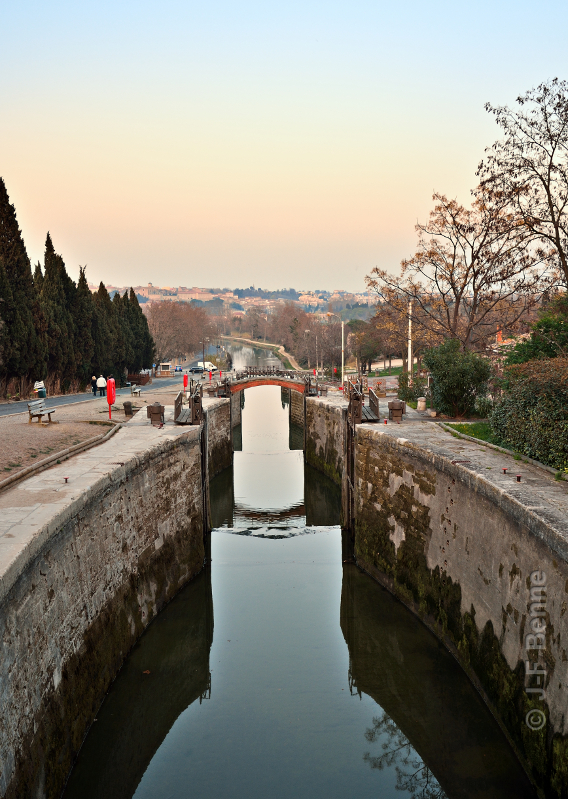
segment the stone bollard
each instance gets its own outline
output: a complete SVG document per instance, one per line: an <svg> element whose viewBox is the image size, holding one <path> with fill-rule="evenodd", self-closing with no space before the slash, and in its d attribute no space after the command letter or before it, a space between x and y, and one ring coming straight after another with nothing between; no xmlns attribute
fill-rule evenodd
<svg viewBox="0 0 568 799"><path fill-rule="evenodd" d="M426 398L424 397L419 397L417 400L417 411L426 411Z"/></svg>

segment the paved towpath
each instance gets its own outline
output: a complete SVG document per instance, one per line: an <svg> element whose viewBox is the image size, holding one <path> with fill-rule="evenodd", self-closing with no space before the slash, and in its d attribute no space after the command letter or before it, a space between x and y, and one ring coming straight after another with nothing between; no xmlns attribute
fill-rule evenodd
<svg viewBox="0 0 568 799"><path fill-rule="evenodd" d="M57 407L72 404L92 401L100 397L95 398L91 391L77 394L73 394L51 397L47 397L46 402L46 407ZM141 387L142 393L149 391L155 391L161 387L170 387L178 385L181 391L183 384L182 382L183 378L181 372L175 378L163 378L154 379L152 384ZM28 413L27 404L32 400L25 400L17 402L0 404L0 416L5 416L20 413ZM131 394L131 389L129 387L117 390L117 396L127 399Z"/></svg>
<svg viewBox="0 0 568 799"><path fill-rule="evenodd" d="M199 437L200 427L176 425L173 421L174 405L165 407L165 424L163 428L153 427L143 408L109 440L71 458L65 462L47 469L3 491L0 495L0 600L10 588L15 578L40 549L45 540L61 525L62 515L70 518L81 504L83 495L94 487L101 479L120 471L126 462L140 455L165 439L174 439L184 435ZM204 399L204 408L212 407L222 400Z"/></svg>
<svg viewBox="0 0 568 799"><path fill-rule="evenodd" d="M459 470L463 470L465 479L485 480L499 492L511 498L525 508L529 514L541 519L554 533L548 543L568 558L568 482L555 480L553 474L542 468L489 447L482 441L476 442L455 437L433 421L428 421L427 413L420 413L410 408L402 423L398 424L391 422L384 424L384 417L388 415L387 399L380 399L381 422L357 425L358 429L372 430L378 435L388 435L412 447L416 447L448 460ZM338 393L334 392L316 401L325 404L332 404L347 408L347 401ZM521 482L516 482L519 474Z"/></svg>

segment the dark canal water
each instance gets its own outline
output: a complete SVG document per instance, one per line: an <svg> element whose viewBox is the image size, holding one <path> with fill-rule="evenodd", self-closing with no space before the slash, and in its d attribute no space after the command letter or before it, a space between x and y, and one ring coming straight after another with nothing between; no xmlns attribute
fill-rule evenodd
<svg viewBox="0 0 568 799"><path fill-rule="evenodd" d="M335 486L303 464L302 451L290 449L288 410L277 387L249 389L243 410L242 451L235 452L234 467L213 480L211 494L214 530L211 536L211 566L185 588L155 620L133 650L112 687L85 742L64 799L215 799L224 797L244 799L333 797L519 799L535 795L493 719L452 657L406 608L349 562L349 544L339 528L339 498Z"/></svg>

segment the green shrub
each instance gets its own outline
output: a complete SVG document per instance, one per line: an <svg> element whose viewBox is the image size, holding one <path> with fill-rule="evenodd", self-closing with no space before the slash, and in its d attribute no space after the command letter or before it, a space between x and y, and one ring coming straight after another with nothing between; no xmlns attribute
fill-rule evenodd
<svg viewBox="0 0 568 799"><path fill-rule="evenodd" d="M512 449L557 469L564 470L568 468L568 358L540 359L509 367L506 372L505 391L502 400L494 409L490 417L491 426L497 437L506 442Z"/></svg>
<svg viewBox="0 0 568 799"><path fill-rule="evenodd" d="M492 401L489 397L485 396L478 396L476 399L474 409L477 416L484 418L488 418L491 414L494 406Z"/></svg>
<svg viewBox="0 0 568 799"><path fill-rule="evenodd" d="M427 382L424 378L414 377L412 385L409 385L409 372L404 372L399 376L398 383L398 398L404 401L409 402L415 401L420 397L425 396L425 392L427 387Z"/></svg>
<svg viewBox="0 0 568 799"><path fill-rule="evenodd" d="M430 371L432 376L431 391L433 404L437 411L450 416L459 417L474 412L476 401L486 396L491 372L490 362L476 353L461 350L460 341L451 338L441 345L426 352L423 359L424 364Z"/></svg>
<svg viewBox="0 0 568 799"><path fill-rule="evenodd" d="M568 350L568 293L565 292L556 296L542 311L539 319L532 327L530 338L517 343L507 356L505 363L509 365L524 363L537 358L546 358L565 357Z"/></svg>

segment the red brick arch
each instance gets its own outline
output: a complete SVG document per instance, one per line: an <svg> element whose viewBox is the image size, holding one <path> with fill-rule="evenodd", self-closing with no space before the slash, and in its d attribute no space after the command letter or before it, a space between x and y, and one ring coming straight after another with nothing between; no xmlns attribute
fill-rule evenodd
<svg viewBox="0 0 568 799"><path fill-rule="evenodd" d="M302 381L297 381L284 378L256 377L242 380L231 384L230 389L232 394L252 387L268 385L277 386L295 391L299 393L305 393L305 383Z"/></svg>

